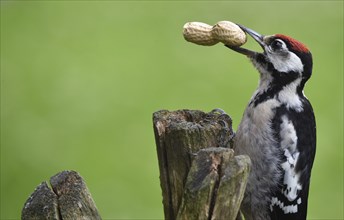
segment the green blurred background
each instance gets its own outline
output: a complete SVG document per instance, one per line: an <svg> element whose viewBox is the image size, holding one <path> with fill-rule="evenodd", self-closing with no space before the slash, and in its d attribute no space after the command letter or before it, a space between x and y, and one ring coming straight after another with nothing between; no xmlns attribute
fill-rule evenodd
<svg viewBox="0 0 344 220"><path fill-rule="evenodd" d="M231 115L236 130L246 104L257 85L258 75L246 58L225 48L221 44L211 47L203 47L186 42L181 35L184 23L188 21L201 21L211 24L221 20L230 20L244 25L264 34L284 33L306 43L313 53L314 61L313 76L307 85L305 91L315 110L318 130L318 147L312 177L309 207L309 219L343 219L343 1L227 1L169 1L1 1L1 215L1 219L18 219L25 201L39 183L62 170L77 170L85 179L101 214L104 219L163 219L159 173L152 126L152 113L160 109L173 110L187 108L208 111L219 106ZM259 46L250 39L246 47L259 51Z"/></svg>

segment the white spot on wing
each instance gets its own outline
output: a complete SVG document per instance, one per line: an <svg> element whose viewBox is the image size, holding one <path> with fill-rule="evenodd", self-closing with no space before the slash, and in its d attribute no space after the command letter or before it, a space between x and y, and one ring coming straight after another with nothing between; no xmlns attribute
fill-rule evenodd
<svg viewBox="0 0 344 220"><path fill-rule="evenodd" d="M292 213L297 213L298 211L298 207L297 203L296 205L284 205L284 203L277 199L279 198L276 197L272 197L270 207L271 212L273 211L273 207L276 206L280 208L285 214Z"/></svg>
<svg viewBox="0 0 344 220"><path fill-rule="evenodd" d="M289 201L292 201L296 199L298 194L298 191L302 189L301 183L300 185L299 182L299 174L295 173L295 165L297 161L299 154L298 152L295 156L294 156L290 154L290 153L286 148L285 152L285 156L287 156L287 161L282 164L282 167L284 171L284 175L283 184L286 185L286 189L282 191Z"/></svg>
<svg viewBox="0 0 344 220"><path fill-rule="evenodd" d="M297 213L298 209L297 205L287 205L289 206L285 206L283 209L283 210L285 214L292 213Z"/></svg>
<svg viewBox="0 0 344 220"><path fill-rule="evenodd" d="M281 144L282 149L284 149L284 156L286 157L286 161L280 165L284 172L283 183L287 188L281 191L286 197L290 201L294 201L298 195L298 191L302 190L302 186L299 182L300 174L295 172L295 168L299 157L299 153L296 148L297 142L297 138L295 129L291 121L285 116L283 116L280 130Z"/></svg>
<svg viewBox="0 0 344 220"><path fill-rule="evenodd" d="M282 119L282 123L280 127L281 146L283 150L289 148L292 152L296 151L297 139L297 137L296 132L292 123L286 116L283 116Z"/></svg>

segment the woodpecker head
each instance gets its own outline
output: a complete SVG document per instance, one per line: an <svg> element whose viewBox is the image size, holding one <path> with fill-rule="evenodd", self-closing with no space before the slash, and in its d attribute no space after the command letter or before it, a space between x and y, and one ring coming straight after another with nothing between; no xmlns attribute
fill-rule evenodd
<svg viewBox="0 0 344 220"><path fill-rule="evenodd" d="M252 30L241 25L239 25L241 29L251 36L263 49L262 53L253 51L240 47L226 46L233 50L249 57L254 65L258 70L263 78L267 78L281 86L284 86L298 79L299 83L298 87L302 90L306 81L310 78L312 71L312 55L306 46L300 42L286 35L278 34L267 36L262 35Z"/></svg>

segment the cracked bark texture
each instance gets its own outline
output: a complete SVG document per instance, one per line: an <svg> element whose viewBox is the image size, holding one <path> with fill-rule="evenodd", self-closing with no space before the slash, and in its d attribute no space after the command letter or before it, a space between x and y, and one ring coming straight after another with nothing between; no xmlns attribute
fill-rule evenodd
<svg viewBox="0 0 344 220"><path fill-rule="evenodd" d="M63 171L50 178L51 189L47 182L43 182L38 186L25 203L21 215L22 220L44 219L59 220L70 220L74 219L79 220L100 220L101 218L89 191L82 177L76 171Z"/></svg>
<svg viewBox="0 0 344 220"><path fill-rule="evenodd" d="M173 220L174 219L235 219L238 213L245 189L250 168L250 159L245 155L235 156L231 148L232 144L232 139L234 135L231 118L226 114L220 111L213 111L209 113L205 113L197 110L180 110L171 112L166 110L161 110L153 114L153 120L159 165L160 173L160 181L162 190L165 219Z"/></svg>

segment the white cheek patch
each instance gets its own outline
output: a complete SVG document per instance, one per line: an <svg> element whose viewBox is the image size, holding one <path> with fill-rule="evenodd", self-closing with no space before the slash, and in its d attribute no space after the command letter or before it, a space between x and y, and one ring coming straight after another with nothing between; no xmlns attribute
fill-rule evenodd
<svg viewBox="0 0 344 220"><path fill-rule="evenodd" d="M268 57L270 61L273 65L276 70L280 72L284 72L287 73L292 71L302 73L304 68L301 60L296 54L292 52L288 52L288 55L286 56L268 53L267 54Z"/></svg>

